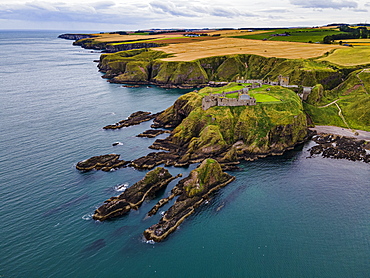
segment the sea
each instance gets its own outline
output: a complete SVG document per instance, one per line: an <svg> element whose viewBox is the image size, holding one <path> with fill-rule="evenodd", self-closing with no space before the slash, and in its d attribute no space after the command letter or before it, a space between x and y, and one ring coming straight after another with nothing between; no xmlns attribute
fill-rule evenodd
<svg viewBox="0 0 370 278"><path fill-rule="evenodd" d="M148 148L156 139L140 138L135 136L150 128L151 122L116 130L102 130L105 125L116 123L137 111L159 112L173 104L176 99L187 91L153 87L126 88L119 84L109 84L99 72L96 61L101 53L72 46L72 41L57 38L63 31L0 31L0 127L0 198L0 277L214 277L314 277L357 278L370 277L370 166L366 163L309 156L308 150L313 143L309 142L279 156L269 157L253 162L242 162L239 171L231 172L237 179L216 193L162 243L147 242L142 235L144 230L159 221L161 215L172 203L160 209L158 214L150 218L145 215L160 198L166 196L178 180L173 181L156 199L147 201L136 211L110 221L100 222L92 219L93 211L110 197L119 195L126 188L143 178L147 171L125 168L109 172L96 171L82 172L75 169L76 163L93 156L114 153L120 154L123 160L132 160L153 151ZM184 168L167 167L172 175L181 173L186 177L197 164Z"/></svg>

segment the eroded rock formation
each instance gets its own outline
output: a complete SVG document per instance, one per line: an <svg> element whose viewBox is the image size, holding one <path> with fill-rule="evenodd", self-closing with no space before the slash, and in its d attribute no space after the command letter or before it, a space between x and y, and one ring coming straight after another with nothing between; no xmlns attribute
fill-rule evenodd
<svg viewBox="0 0 370 278"><path fill-rule="evenodd" d="M172 189L171 194L168 198L161 199L148 214L150 216L156 213L160 207L161 207L174 197L179 196L175 202L167 211L158 223L145 230L144 235L147 240L152 240L159 242L165 239L170 234L175 231L178 226L189 216L194 213L196 208L200 206L213 192L233 181L236 178L222 171L220 164L216 160L210 159L205 159L199 167L191 172L188 177L182 180Z"/></svg>
<svg viewBox="0 0 370 278"><path fill-rule="evenodd" d="M155 118L158 114L151 114L151 112L138 111L138 112L133 113L127 118L129 119L122 120L113 125L108 125L102 128L105 129L119 129L125 127L131 126L133 125L137 125L143 122L148 121Z"/></svg>
<svg viewBox="0 0 370 278"><path fill-rule="evenodd" d="M142 137L153 138L159 135L166 133L170 133L172 132L168 130L156 129L152 129L148 130L136 136L138 137Z"/></svg>
<svg viewBox="0 0 370 278"><path fill-rule="evenodd" d="M146 198L150 198L154 197L156 193L160 190L165 188L170 182L179 176L174 177L164 168L159 167L147 173L144 178L130 187L117 197L112 197L104 202L104 204L96 210L93 216L93 219L103 221L107 219L115 217L126 214L132 209L136 210L139 208Z"/></svg>
<svg viewBox="0 0 370 278"><path fill-rule="evenodd" d="M95 156L85 160L81 161L77 163L76 167L78 170L85 171L89 171L95 169L95 170L110 171L111 169L115 169L119 168L124 167L129 163L129 161L119 160L120 156L121 155L115 154L109 154L105 155Z"/></svg>

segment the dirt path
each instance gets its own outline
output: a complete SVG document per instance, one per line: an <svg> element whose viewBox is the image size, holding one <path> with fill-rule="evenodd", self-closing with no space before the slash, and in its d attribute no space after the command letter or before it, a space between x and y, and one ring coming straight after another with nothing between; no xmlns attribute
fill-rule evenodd
<svg viewBox="0 0 370 278"><path fill-rule="evenodd" d="M326 105L318 107L319 108L324 108L329 106L335 103L341 99L338 99Z"/></svg>
<svg viewBox="0 0 370 278"><path fill-rule="evenodd" d="M364 84L364 82L360 77L359 75L366 70L364 69L356 75L357 77L361 82L361 84L364 89L367 95L368 94L369 94Z"/></svg>
<svg viewBox="0 0 370 278"><path fill-rule="evenodd" d="M334 104L337 106L338 110L339 110L338 115L342 120L344 123L348 128L349 129L351 129L344 117L342 113L342 109L340 107L337 103L340 99L340 98L326 105L318 107L319 108L324 108Z"/></svg>
<svg viewBox="0 0 370 278"><path fill-rule="evenodd" d="M321 134L322 133L334 134L342 136L351 137L361 140L363 140L370 141L370 132L359 130L351 131L353 130L334 126L315 126L314 128L310 128L310 130L314 130L318 132L317 133Z"/></svg>
<svg viewBox="0 0 370 278"><path fill-rule="evenodd" d="M342 109L340 107L336 102L335 104L337 107L339 111L338 114L341 118L347 127L349 130L350 128L350 127L344 117L342 113Z"/></svg>

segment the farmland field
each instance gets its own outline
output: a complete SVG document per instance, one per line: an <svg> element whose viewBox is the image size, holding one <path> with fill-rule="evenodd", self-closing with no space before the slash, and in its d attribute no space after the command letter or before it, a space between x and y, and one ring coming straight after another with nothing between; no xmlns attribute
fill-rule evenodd
<svg viewBox="0 0 370 278"><path fill-rule="evenodd" d="M130 41L114 43L109 44L112 45L120 45L124 44L141 43L148 43L167 44L186 43L201 41L206 40L216 40L220 38L218 37L203 36L199 37L191 37L178 36L174 37L169 37L150 39L144 40Z"/></svg>
<svg viewBox="0 0 370 278"><path fill-rule="evenodd" d="M343 66L352 66L359 65L370 64L370 46L356 46L352 47L347 47L335 50L334 52L326 57L318 59L318 60L322 61L326 61Z"/></svg>
<svg viewBox="0 0 370 278"><path fill-rule="evenodd" d="M242 36L234 36L238 38L261 40L281 41L302 42L322 42L324 37L327 36L342 33L342 32L336 30L330 29L307 28L303 29L278 29L257 34L253 33L246 34ZM282 35L288 33L291 35Z"/></svg>
<svg viewBox="0 0 370 278"><path fill-rule="evenodd" d="M267 57L271 57L295 59L305 59L322 56L327 52L340 48L347 48L344 46L334 45L312 44L292 42L270 41L265 41L231 38L221 38L217 40L204 41L181 44L174 44L157 48L155 49L169 54L173 54L173 57L162 59L165 61L191 61L197 59L215 56L238 54L252 54Z"/></svg>

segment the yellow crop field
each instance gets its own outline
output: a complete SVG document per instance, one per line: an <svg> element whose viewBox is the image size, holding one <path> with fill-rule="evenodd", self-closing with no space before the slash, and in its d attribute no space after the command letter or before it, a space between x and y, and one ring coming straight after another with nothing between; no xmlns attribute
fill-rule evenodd
<svg viewBox="0 0 370 278"><path fill-rule="evenodd" d="M195 42L183 44L173 44L155 49L161 51L174 55L174 57L162 59L166 61L187 61L214 56L238 54L251 54L269 57L273 57L295 59L303 58L304 59L323 56L327 52L337 49L346 48L346 46L318 44L314 44L290 42L276 41L266 41L231 38L220 38L219 40Z"/></svg>
<svg viewBox="0 0 370 278"><path fill-rule="evenodd" d="M97 37L94 38L95 41L104 42L123 42L128 41L143 40L158 39L162 39L175 37L179 37L179 35L173 34L167 34L147 35L128 35L110 34L106 33L108 34L91 34Z"/></svg>
<svg viewBox="0 0 370 278"><path fill-rule="evenodd" d="M342 40L343 43L370 43L370 39L345 39L347 40ZM339 40L335 41L338 42L339 42Z"/></svg>
<svg viewBox="0 0 370 278"><path fill-rule="evenodd" d="M329 61L329 62L343 66L353 66L357 65L370 64L370 47L368 46L355 46L353 47L348 47L340 49L338 49L328 56L324 58L319 59L319 60L324 61Z"/></svg>
<svg viewBox="0 0 370 278"><path fill-rule="evenodd" d="M251 32L246 30L218 30L216 31L208 32L209 35L219 35L223 37L235 36L248 35L252 35L264 33L269 32L268 30L264 30L256 31Z"/></svg>

